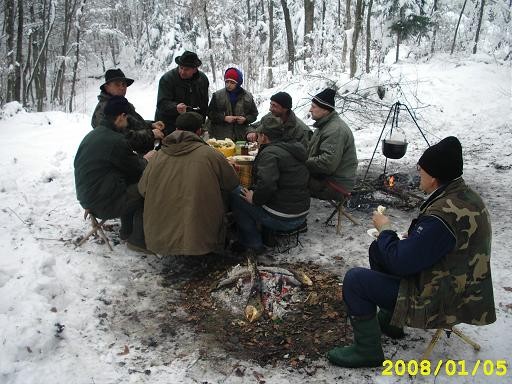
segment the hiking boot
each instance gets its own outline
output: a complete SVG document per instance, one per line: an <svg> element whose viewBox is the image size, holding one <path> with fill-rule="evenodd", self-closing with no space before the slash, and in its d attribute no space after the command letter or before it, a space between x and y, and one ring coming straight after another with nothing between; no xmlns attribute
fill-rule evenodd
<svg viewBox="0 0 512 384"><path fill-rule="evenodd" d="M392 312L382 308L381 307L377 315L378 322L382 333L389 337L393 339L402 339L405 335L403 328L391 325L390 326L390 322L392 317Z"/></svg>

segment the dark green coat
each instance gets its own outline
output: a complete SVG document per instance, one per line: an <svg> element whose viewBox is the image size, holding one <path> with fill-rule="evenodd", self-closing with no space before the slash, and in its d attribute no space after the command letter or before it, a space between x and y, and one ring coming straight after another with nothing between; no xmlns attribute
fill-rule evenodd
<svg viewBox="0 0 512 384"><path fill-rule="evenodd" d="M254 192L253 197L253 204L261 206L271 214L281 219L292 219L306 216L309 210L310 200L308 185L309 174L305 165L306 153L302 144L295 142L289 143L278 141L261 146L253 165L253 184L251 188Z"/></svg>
<svg viewBox="0 0 512 384"><path fill-rule="evenodd" d="M452 251L431 267L415 275L401 280L398 296L392 320L393 324L427 329L438 328L448 328L459 323L482 325L493 323L496 319L490 263L492 233L489 213L479 195L466 185L463 179L459 178L449 184L441 194L420 210L420 218L425 215L438 217L445 223L456 239L456 245Z"/></svg>
<svg viewBox="0 0 512 384"><path fill-rule="evenodd" d="M358 164L353 134L348 126L339 116L337 112L334 111L315 122L314 127L316 127L308 147L308 160L305 162L312 177L321 179L326 178L344 186L347 190L352 191L355 184L356 173Z"/></svg>
<svg viewBox="0 0 512 384"><path fill-rule="evenodd" d="M231 103L226 89L219 90L213 94L208 108L208 117L210 122L209 131L210 138L222 139L229 138L235 141L245 141L247 133L248 125L252 123L256 120L258 113L252 94L239 87L239 92L237 96L237 100L234 107ZM225 116L244 116L246 120L245 124L231 123L227 123L223 120Z"/></svg>
<svg viewBox="0 0 512 384"><path fill-rule="evenodd" d="M100 211L105 212L125 193L128 185L137 183L148 161L138 157L130 148L124 135L113 128L102 124L85 136L80 145L75 156L74 163L75 184L77 197L82 207L90 209L94 212Z"/></svg>
<svg viewBox="0 0 512 384"><path fill-rule="evenodd" d="M178 68L174 68L163 75L159 82L155 120L165 122L165 133L168 134L175 130L175 122L179 113L176 108L179 103L183 103L192 108L199 107L196 111L206 118L208 106L208 94L209 82L207 77L203 72L199 71L190 79L183 80L179 75Z"/></svg>
<svg viewBox="0 0 512 384"><path fill-rule="evenodd" d="M154 147L154 135L152 131L152 122L144 120L144 118L136 112L134 106L129 102L128 123L128 127L122 132L125 134L132 149L140 154L146 153ZM92 128L96 128L101 124L105 117L104 112L105 107L108 101L112 96L104 91L102 91L98 96L98 103L95 109L91 121Z"/></svg>

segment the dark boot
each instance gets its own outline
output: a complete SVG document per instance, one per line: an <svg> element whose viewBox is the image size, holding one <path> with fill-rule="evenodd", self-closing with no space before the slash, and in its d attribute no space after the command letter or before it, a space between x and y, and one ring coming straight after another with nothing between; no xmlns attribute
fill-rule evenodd
<svg viewBox="0 0 512 384"><path fill-rule="evenodd" d="M402 339L405 335L403 328L395 326L389 325L392 317L392 312L382 308L381 307L377 315L379 325L382 333L389 337L393 339Z"/></svg>
<svg viewBox="0 0 512 384"><path fill-rule="evenodd" d="M336 347L327 352L327 357L330 362L338 366L351 368L366 367L375 367L380 366L384 360L384 355L382 349L380 338L381 334L376 316L374 314L370 319L351 317L351 322L354 333L354 342L351 346L341 347Z"/></svg>

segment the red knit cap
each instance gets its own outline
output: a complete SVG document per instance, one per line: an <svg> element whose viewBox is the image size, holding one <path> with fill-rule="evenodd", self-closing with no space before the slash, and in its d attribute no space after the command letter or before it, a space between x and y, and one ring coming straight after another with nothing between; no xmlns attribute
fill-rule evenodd
<svg viewBox="0 0 512 384"><path fill-rule="evenodd" d="M232 80L236 82L237 83L239 83L239 76L237 71L233 68L229 68L225 73L224 79L227 80Z"/></svg>

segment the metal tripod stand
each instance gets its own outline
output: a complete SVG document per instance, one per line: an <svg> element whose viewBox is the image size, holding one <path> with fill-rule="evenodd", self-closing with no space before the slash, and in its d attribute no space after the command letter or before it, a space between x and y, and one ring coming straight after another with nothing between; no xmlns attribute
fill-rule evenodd
<svg viewBox="0 0 512 384"><path fill-rule="evenodd" d="M391 123L390 136L391 137L394 128L398 128L398 121L400 110L403 106L405 108L427 144L430 148L430 145L424 133L419 126L417 122L407 105L401 103L398 101L392 105L388 114L381 132L372 155L371 159L367 167L364 177L362 181L364 183L378 147L387 124L392 113L393 115ZM383 174L385 174L387 166L387 162L388 158L386 157Z"/></svg>

